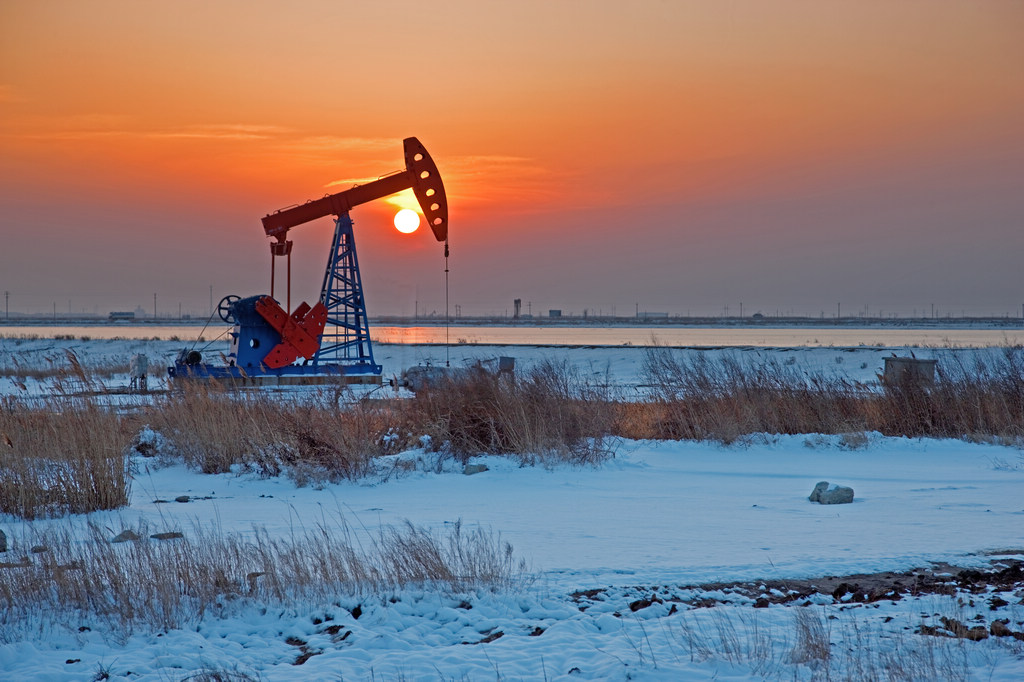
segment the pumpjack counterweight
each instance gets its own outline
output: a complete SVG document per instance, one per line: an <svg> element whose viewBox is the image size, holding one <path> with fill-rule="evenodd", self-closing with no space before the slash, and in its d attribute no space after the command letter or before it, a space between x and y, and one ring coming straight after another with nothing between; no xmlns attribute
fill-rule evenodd
<svg viewBox="0 0 1024 682"><path fill-rule="evenodd" d="M349 213L354 207L411 188L437 241L445 243L445 258L448 254L448 204L438 168L416 137L403 140L406 169L361 185L264 216L262 222L266 235L275 239L271 244L271 294L242 298L228 295L217 308L223 321L234 324L231 349L225 365L203 364L200 352L185 348L168 372L171 378L230 378L263 384L262 379L276 379L278 383L313 383L317 377L342 377L379 382L382 367L374 362L366 305L355 244L353 225ZM304 302L289 313L291 297L291 254L293 242L287 238L289 229L329 215L336 216L334 235L318 302L313 307ZM286 308L274 298L275 261L278 257L287 258Z"/></svg>

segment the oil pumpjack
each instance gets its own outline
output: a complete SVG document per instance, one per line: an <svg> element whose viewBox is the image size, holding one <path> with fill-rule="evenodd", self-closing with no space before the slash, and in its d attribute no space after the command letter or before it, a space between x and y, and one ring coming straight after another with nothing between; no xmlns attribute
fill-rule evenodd
<svg viewBox="0 0 1024 682"><path fill-rule="evenodd" d="M436 165L417 138L404 139L405 170L383 176L374 181L269 214L261 220L267 236L271 238L271 294L246 297L224 296L216 311L224 322L233 325L230 351L223 365L204 364L200 351L184 348L168 371L172 379L198 378L239 380L244 383L314 383L323 378L343 379L351 383L379 383L382 367L374 361L350 211L357 206L411 188L437 241L444 243L444 255L448 257L448 210L445 191ZM336 216L334 234L318 302L311 306L304 301L291 311L291 253L293 242L287 239L290 228L330 215ZM274 298L275 264L279 256L287 261L286 308Z"/></svg>

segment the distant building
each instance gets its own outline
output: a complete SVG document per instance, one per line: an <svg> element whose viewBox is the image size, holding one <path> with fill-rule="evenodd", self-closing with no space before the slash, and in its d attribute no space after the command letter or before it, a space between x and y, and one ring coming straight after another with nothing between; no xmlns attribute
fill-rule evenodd
<svg viewBox="0 0 1024 682"><path fill-rule="evenodd" d="M652 312L644 311L639 313L639 317L642 319L665 319L669 317L669 314L666 312Z"/></svg>
<svg viewBox="0 0 1024 682"><path fill-rule="evenodd" d="M562 315L562 311L559 309L550 309L549 312L549 318L560 318Z"/></svg>
<svg viewBox="0 0 1024 682"><path fill-rule="evenodd" d="M114 311L109 313L109 321L134 321L137 313L129 311Z"/></svg>

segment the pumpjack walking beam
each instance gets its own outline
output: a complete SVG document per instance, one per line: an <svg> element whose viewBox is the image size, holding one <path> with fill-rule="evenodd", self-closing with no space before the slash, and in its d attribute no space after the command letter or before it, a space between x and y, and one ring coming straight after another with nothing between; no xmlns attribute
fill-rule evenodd
<svg viewBox="0 0 1024 682"><path fill-rule="evenodd" d="M346 214L354 207L411 188L417 198L427 222L439 242L447 242L448 218L448 207L443 184L436 166L424 147L415 137L403 139L406 169L365 184L355 186L350 189L267 215L261 220L266 234L276 239L277 243L285 243L287 234L291 228L328 215L340 216Z"/></svg>

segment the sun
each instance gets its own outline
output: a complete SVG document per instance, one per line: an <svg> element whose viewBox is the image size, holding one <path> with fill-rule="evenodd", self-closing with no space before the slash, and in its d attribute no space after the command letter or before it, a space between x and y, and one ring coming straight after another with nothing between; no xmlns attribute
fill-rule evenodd
<svg viewBox="0 0 1024 682"><path fill-rule="evenodd" d="M420 223L420 216L416 211L406 208L398 211L394 218L394 224L397 230L402 233L407 234L415 232L418 228Z"/></svg>

